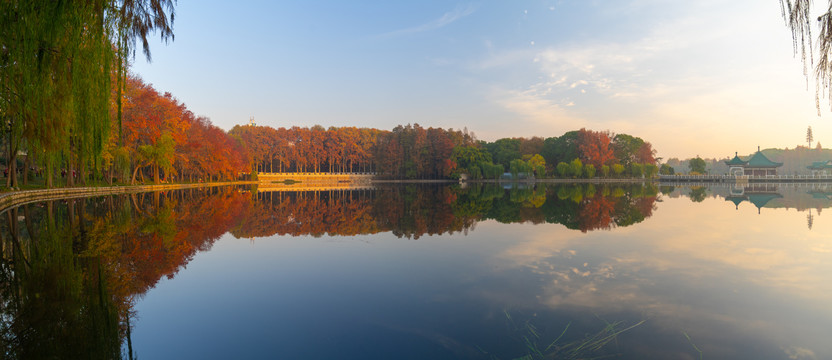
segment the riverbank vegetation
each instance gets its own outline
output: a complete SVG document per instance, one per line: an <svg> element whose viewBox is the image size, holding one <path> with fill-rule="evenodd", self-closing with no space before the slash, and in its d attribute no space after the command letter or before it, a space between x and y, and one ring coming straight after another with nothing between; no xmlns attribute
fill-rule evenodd
<svg viewBox="0 0 832 360"><path fill-rule="evenodd" d="M254 171L265 172L372 172L382 178L397 179L433 179L456 178L463 174L473 179L545 177L580 178L605 177L650 177L658 172L656 153L651 144L640 138L629 135L583 129L568 132L558 137L505 138L490 142L478 140L466 129L460 130L424 127L418 124L398 125L390 131L374 129L347 127L325 129L318 125L308 128L293 127L276 129L266 126L235 126L228 134L240 140Z"/></svg>

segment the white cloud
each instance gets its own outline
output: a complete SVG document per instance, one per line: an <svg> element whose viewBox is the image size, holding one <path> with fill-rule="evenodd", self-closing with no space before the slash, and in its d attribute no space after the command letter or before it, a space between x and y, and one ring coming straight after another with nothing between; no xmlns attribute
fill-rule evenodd
<svg viewBox="0 0 832 360"><path fill-rule="evenodd" d="M388 38L412 34L434 30L444 27L475 12L477 7L473 4L469 4L465 6L457 6L453 11L447 12L440 17L427 23L403 29L397 30L381 35L384 38Z"/></svg>
<svg viewBox="0 0 832 360"><path fill-rule="evenodd" d="M783 141L782 137L793 124L791 119L805 118L801 122L817 126L818 121L812 121L812 93L796 83L802 82L799 59L791 59L791 44L776 7L735 4L727 7L719 2L698 2L678 7L677 12L660 14L657 18L646 18L647 30L634 37L619 36L603 40L574 42L564 38L543 48L488 49L488 56L475 67L475 71L488 71L497 75L492 82L491 100L536 127L533 131L555 129L567 131L582 127L631 133L651 141L662 157L703 155L720 156L758 143L775 147L794 146L798 141ZM717 133L726 135L709 137L709 145L689 136L705 129L723 129ZM751 128L746 125L751 121L757 125Z"/></svg>

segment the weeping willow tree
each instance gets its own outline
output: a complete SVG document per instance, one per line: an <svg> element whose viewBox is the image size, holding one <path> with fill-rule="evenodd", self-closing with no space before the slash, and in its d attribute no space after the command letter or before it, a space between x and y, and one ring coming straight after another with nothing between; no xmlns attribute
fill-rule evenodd
<svg viewBox="0 0 832 360"><path fill-rule="evenodd" d="M826 10L817 16L813 15L812 0L780 0L782 15L792 33L795 54L800 55L804 65L804 74L808 79L811 67L816 81L816 106L820 115L820 96L826 96L832 105L832 64L832 0L827 4ZM812 30L815 22L818 28L817 39L813 40ZM817 56L813 52L813 45L817 47Z"/></svg>
<svg viewBox="0 0 832 360"><path fill-rule="evenodd" d="M172 29L174 0L91 0L69 1L39 0L0 0L0 73L0 123L5 140L8 171L7 186L17 187L16 165L18 152L25 151L28 159L37 158L46 168L47 187L51 187L59 164L68 167L68 185L73 185L73 170L77 168L80 180L85 182L86 166L92 166L96 173L102 169L102 156L111 136L112 100L115 96L115 116L118 120L119 137L121 126L121 96L128 62L135 54L137 41L141 41L144 54L150 60L148 35L157 31L165 42L173 37ZM112 89L114 79L116 91Z"/></svg>

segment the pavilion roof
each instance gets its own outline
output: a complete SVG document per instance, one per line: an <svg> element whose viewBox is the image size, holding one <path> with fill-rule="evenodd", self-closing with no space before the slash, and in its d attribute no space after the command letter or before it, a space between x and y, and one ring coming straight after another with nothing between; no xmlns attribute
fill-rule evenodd
<svg viewBox="0 0 832 360"><path fill-rule="evenodd" d="M758 208L758 209L763 207L770 201L776 198L782 198L783 196L779 194L775 193L763 193L759 194L748 194L748 200Z"/></svg>
<svg viewBox="0 0 832 360"><path fill-rule="evenodd" d="M747 162L747 167L755 168L778 167L782 166L783 163L774 162L770 160L758 150Z"/></svg>
<svg viewBox="0 0 832 360"><path fill-rule="evenodd" d="M809 169L817 170L824 169L828 169L832 168L832 160L829 160L825 161L817 161L812 163L812 165L806 167Z"/></svg>
<svg viewBox="0 0 832 360"><path fill-rule="evenodd" d="M745 196L730 196L725 198L726 201L729 201L735 204L735 208L737 208L738 210L738 205L744 201L749 199Z"/></svg>
<svg viewBox="0 0 832 360"><path fill-rule="evenodd" d="M748 162L743 160L735 153L735 157L730 160L726 161L725 160L726 165L731 166L735 166L737 165L742 166L747 165Z"/></svg>

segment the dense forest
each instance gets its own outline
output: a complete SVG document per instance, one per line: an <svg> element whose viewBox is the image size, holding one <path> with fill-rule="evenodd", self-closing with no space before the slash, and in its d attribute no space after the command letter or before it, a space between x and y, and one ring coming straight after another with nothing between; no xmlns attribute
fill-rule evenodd
<svg viewBox="0 0 832 360"><path fill-rule="evenodd" d="M650 143L630 135L582 129L568 132L558 137L505 138L490 142L478 140L465 129L459 130L408 125L396 127L390 131L363 128L347 127L325 129L317 125L310 128L293 127L276 129L266 126L235 126L228 134L240 140L254 171L263 172L371 172L383 178L414 179L434 179L455 178L464 173L472 179L502 177L507 171L516 177L535 176L539 177L556 176L573 178L651 176L657 173L655 153Z"/></svg>

